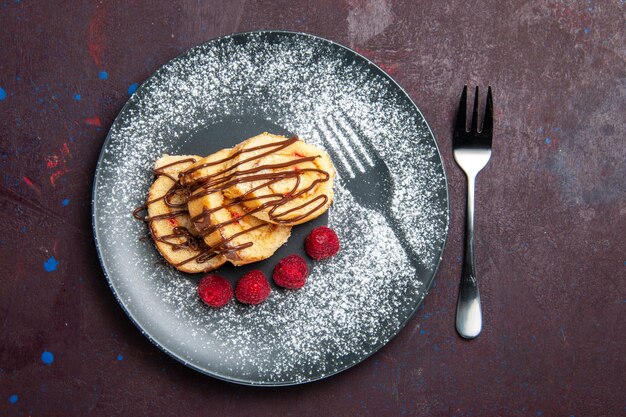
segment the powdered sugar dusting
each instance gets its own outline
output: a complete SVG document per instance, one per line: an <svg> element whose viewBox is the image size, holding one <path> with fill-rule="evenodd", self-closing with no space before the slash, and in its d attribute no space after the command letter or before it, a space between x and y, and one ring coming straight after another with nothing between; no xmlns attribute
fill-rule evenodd
<svg viewBox="0 0 626 417"><path fill-rule="evenodd" d="M95 227L104 265L117 297L146 334L187 364L220 377L255 384L279 384L304 382L337 372L364 358L396 334L423 296L428 275L421 282L387 217L377 211L361 207L340 175L335 186L335 199L329 213L329 226L337 230L343 249L330 260L310 263L310 276L302 291L274 290L265 303L252 307L232 303L220 310L210 310L196 297L196 280L158 263L160 258L150 242L137 240L145 234L145 225L132 220L131 211L144 200L152 178L150 168L156 158L164 153L176 154L182 141L197 129L229 117L247 114L259 115L325 149L354 141L353 134L369 141L375 152L389 165L393 184L389 210L397 218L423 270L431 272L437 265L447 230L447 205L440 159L428 127L404 96L372 67L331 43L302 35L257 33L219 40L197 47L166 65L136 93L113 125L96 178ZM348 118L355 130L340 138L347 125L342 120L331 126L338 140L327 144L322 133L329 130L321 121L331 118L338 121ZM368 152L363 146L346 155ZM224 146L217 142L215 151Z"/></svg>

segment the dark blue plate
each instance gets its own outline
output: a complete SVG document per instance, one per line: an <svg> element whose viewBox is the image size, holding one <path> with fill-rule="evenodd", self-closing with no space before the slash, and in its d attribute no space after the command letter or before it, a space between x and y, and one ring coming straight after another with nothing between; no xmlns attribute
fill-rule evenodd
<svg viewBox="0 0 626 417"><path fill-rule="evenodd" d="M193 369L218 378L242 384L274 386L296 384L324 378L355 365L382 347L400 331L424 298L434 278L446 240L448 225L448 194L444 170L437 145L425 119L406 93L382 70L362 56L338 44L306 34L274 31L237 34L220 38L194 48L165 65L139 87L117 117L104 144L95 175L93 195L93 224L96 243L105 274L117 299L139 330L162 350ZM313 222L294 227L289 241L271 259L244 267L222 267L218 272L234 282L248 269L262 269L270 278L272 269L283 255L302 252L304 236L316 225L329 224L340 236L342 249L337 256L319 263L309 259L310 273L306 286L298 292L275 288L266 303L251 308L233 302L219 311L208 308L196 297L197 276L182 274L164 263L150 241L140 239L148 234L145 225L132 219L131 211L145 200L152 179L151 165L162 153L207 155L264 131L281 134L294 134L329 151L339 174L335 184L335 199L328 213Z"/></svg>

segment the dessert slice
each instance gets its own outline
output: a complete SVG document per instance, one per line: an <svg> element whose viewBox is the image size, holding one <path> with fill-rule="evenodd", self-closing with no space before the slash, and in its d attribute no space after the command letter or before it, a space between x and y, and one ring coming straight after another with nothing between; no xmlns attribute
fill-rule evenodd
<svg viewBox="0 0 626 417"><path fill-rule="evenodd" d="M231 179L225 186L223 192L225 197L238 201L252 213L254 217L267 222L286 225L294 225L303 223L317 217L326 211L332 202L335 171L328 154L318 147L304 142L295 137L289 138L265 133L240 143L234 150L233 157L225 163L229 165L224 174Z"/></svg>
<svg viewBox="0 0 626 417"><path fill-rule="evenodd" d="M202 235L206 244L212 247L234 265L243 265L269 258L290 237L291 227L267 223L254 217L249 209L241 204L240 200L225 198L222 191L232 179L234 170L227 170L235 151L231 149L224 149L199 160L185 171L180 180L189 189L188 208L194 226Z"/></svg>
<svg viewBox="0 0 626 417"><path fill-rule="evenodd" d="M150 232L158 250L168 263L183 272L196 273L212 271L225 263L226 259L221 255L215 254L199 235L199 233L191 222L187 206L187 200L184 189L179 185L178 180L179 173L201 158L197 156L174 156L164 155L155 162L154 172L157 177L149 191L147 206L148 216L145 220L149 223Z"/></svg>

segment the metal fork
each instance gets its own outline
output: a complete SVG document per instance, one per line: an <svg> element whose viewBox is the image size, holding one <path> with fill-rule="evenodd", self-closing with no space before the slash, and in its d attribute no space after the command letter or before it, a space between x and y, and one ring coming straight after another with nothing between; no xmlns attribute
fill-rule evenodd
<svg viewBox="0 0 626 417"><path fill-rule="evenodd" d="M362 207L376 211L384 216L407 254L408 259L416 274L420 274L425 270L415 256L399 222L395 217L391 209L391 201L393 182L388 166L380 157L378 153L366 139L357 125L347 114L342 113L342 117L336 117L330 116L323 118L318 122L316 131L324 140L327 145L326 149L332 157L338 172L347 189Z"/></svg>
<svg viewBox="0 0 626 417"><path fill-rule="evenodd" d="M480 334L482 327L482 318L480 297L477 280L474 256L474 209L475 179L480 170L487 164L491 155L493 127L493 108L491 86L488 90L486 106L482 129L478 132L478 106L479 90L477 85L475 94L471 127L469 133L466 126L467 100L467 86L465 86L461 96L453 136L453 152L456 162L466 174L468 183L467 202L467 216L464 261L457 305L456 320L456 329L461 336L468 339L473 339Z"/></svg>

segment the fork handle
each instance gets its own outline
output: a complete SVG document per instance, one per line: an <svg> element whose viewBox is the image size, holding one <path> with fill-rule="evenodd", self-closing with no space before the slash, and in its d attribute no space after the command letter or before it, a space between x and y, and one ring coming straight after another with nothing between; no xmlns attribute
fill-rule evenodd
<svg viewBox="0 0 626 417"><path fill-rule="evenodd" d="M461 336L468 339L472 339L476 337L480 334L482 327L482 317L480 297L476 275L474 255L474 205L475 183L475 175L468 175L467 210L467 215L465 249L462 276L457 304L456 321L456 329Z"/></svg>

